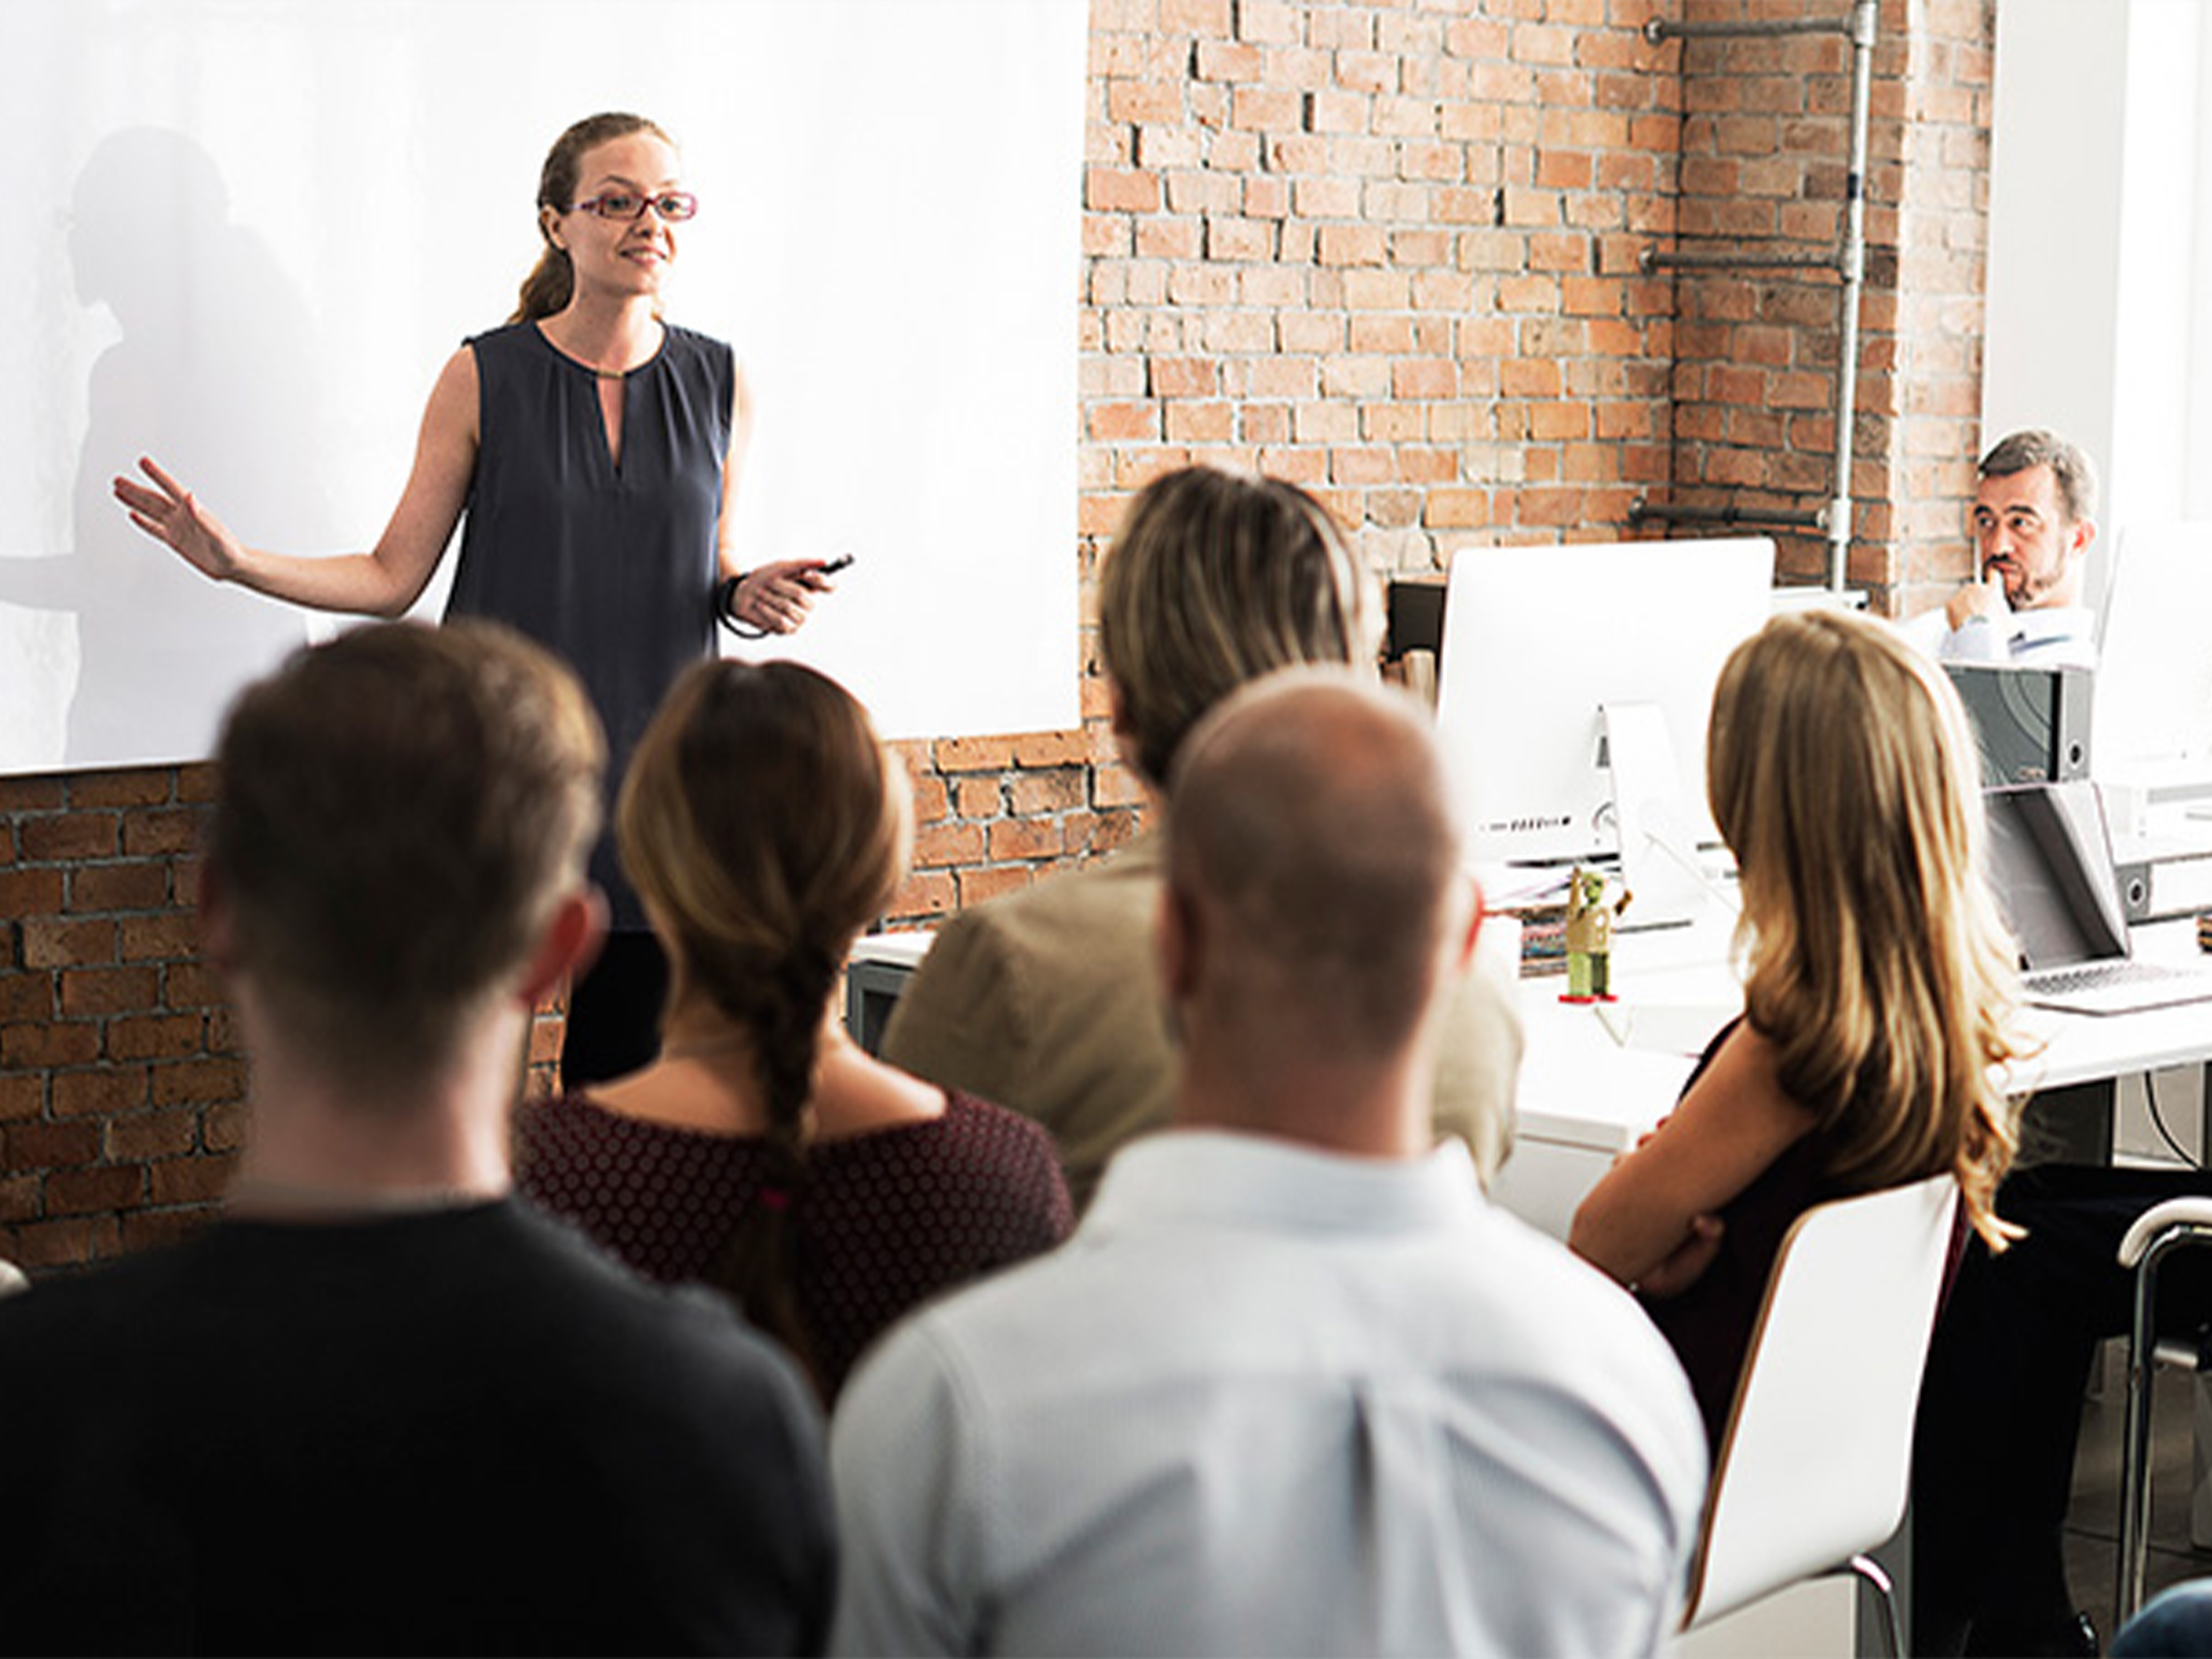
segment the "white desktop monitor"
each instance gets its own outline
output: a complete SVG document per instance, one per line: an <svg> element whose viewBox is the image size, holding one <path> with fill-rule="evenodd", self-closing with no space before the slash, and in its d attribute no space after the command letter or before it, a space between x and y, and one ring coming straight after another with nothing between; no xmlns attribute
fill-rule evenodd
<svg viewBox="0 0 2212 1659"><path fill-rule="evenodd" d="M1438 729L1474 864L1586 860L1620 850L1601 709L1641 704L1663 724L1685 828L1703 843L1717 839L1704 800L1704 743L1713 688L1729 653L1766 622L1772 608L1774 548L1771 539L1750 538L1470 547L1455 554L1449 574L1438 671Z"/></svg>
<svg viewBox="0 0 2212 1659"><path fill-rule="evenodd" d="M2100 780L2127 783L2196 785L2212 793L2212 649L2206 635L2212 623L2212 522L2127 526L2118 538L2108 580L2090 712L2092 773Z"/></svg>

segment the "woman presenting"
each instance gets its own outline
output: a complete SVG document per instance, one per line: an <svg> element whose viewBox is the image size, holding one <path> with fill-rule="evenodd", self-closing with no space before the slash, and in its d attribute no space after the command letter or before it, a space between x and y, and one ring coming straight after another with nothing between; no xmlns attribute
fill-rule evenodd
<svg viewBox="0 0 2212 1659"><path fill-rule="evenodd" d="M537 202L544 250L507 325L471 338L446 364L428 401L410 477L384 534L369 552L328 557L295 556L246 546L156 462L141 459L147 481L118 477L113 489L134 522L210 577L324 611L393 617L422 594L465 509L466 520L447 615L488 617L513 625L560 653L582 677L608 732L610 799L661 696L686 666L711 653L717 619L754 632L790 632L804 623L815 594L830 588L821 560L787 561L742 570L731 547L733 501L749 425L744 385L730 346L663 320L660 286L697 199L681 188L678 151L657 125L635 114L600 114L571 125L545 158ZM597 965L572 991L562 1080L572 1086L625 1073L653 1057L666 969L604 835L592 867L610 900L611 933Z"/></svg>

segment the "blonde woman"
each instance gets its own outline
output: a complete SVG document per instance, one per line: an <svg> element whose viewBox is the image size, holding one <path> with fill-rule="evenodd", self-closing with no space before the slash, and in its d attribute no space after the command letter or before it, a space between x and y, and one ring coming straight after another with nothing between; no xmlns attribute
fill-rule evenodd
<svg viewBox="0 0 2212 1659"><path fill-rule="evenodd" d="M898 1316L934 1292L1052 1246L1069 1231L1072 1213L1050 1139L1033 1124L968 1095L940 1090L868 1057L831 1018L831 1000L851 940L886 904L904 872L912 833L905 779L854 700L832 681L797 664L719 661L689 671L646 733L620 797L617 830L623 862L672 965L659 1056L645 1068L600 1087L524 1108L517 1121L517 1185L649 1278L714 1283L801 1359L831 1400L864 1346Z"/></svg>
<svg viewBox="0 0 2212 1659"><path fill-rule="evenodd" d="M1717 1037L1672 1115L1590 1193L1576 1215L1570 1242L1578 1252L1640 1294L1684 1362L1712 1440L1718 1443L1771 1261L1791 1220L1814 1201L1952 1171L1960 1178L1965 1221L1994 1249L2008 1234L1992 1204L2015 1146L2014 1114L1991 1069L2021 1051L2009 1024L2016 996L2014 949L1984 882L1978 769L1962 710L1948 681L1889 627L1843 612L1817 611L1778 618L1734 653L1717 686L1708 737L1709 805L1740 866L1746 1013Z"/></svg>

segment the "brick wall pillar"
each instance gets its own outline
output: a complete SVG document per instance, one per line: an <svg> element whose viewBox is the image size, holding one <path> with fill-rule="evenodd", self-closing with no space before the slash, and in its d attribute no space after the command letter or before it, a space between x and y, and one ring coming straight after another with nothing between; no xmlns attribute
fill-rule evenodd
<svg viewBox="0 0 2212 1659"><path fill-rule="evenodd" d="M1854 543L1848 578L1883 612L1918 608L1967 569L1963 527L1977 447L1993 13L1989 0L1883 0L1873 65L1866 227L1869 246L1854 426ZM1834 388L1840 340L1839 279L1832 274L1751 270L1679 275L1673 501L1800 512L1825 505L1835 454ZM1679 222L1686 245L1811 253L1836 249L1841 238L1848 167L1852 52L1842 35L1692 40L1677 44L1685 108ZM1845 13L1844 0L1778 7L1761 0L1689 0L1692 21ZM1817 532L1778 535L1784 574L1807 582L1826 580L1826 549Z"/></svg>
<svg viewBox="0 0 2212 1659"><path fill-rule="evenodd" d="M1980 432L1990 144L1993 107L1994 0L1884 0L1881 25L1899 37L1893 56L1897 77L1890 125L1897 151L1893 231L1887 244L1897 251L1890 334L1868 342L1887 378L1879 388L1888 441L1881 484L1887 522L1864 533L1884 537L1890 550L1884 574L1891 611L1906 615L1941 600L1973 567L1966 526L1975 489L1974 462L1997 434Z"/></svg>

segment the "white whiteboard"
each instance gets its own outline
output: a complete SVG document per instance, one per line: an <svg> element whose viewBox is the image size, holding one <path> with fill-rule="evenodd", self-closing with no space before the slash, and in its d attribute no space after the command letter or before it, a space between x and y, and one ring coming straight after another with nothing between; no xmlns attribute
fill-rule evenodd
<svg viewBox="0 0 2212 1659"><path fill-rule="evenodd" d="M0 33L19 131L0 281L17 324L0 335L0 773L194 759L207 753L228 696L327 621L201 580L127 524L107 485L143 452L160 457L249 543L296 552L357 550L374 541L400 492L430 385L462 337L503 321L538 248L533 195L544 149L572 119L605 109L635 110L672 132L701 202L667 289L670 318L736 343L760 410L738 514L745 559L858 555L797 641L750 649L802 656L845 681L893 737L1070 728L1079 723L1075 538L1080 178L1087 18L1085 0L433 0L6 1ZM451 555L421 609L439 614Z"/></svg>

